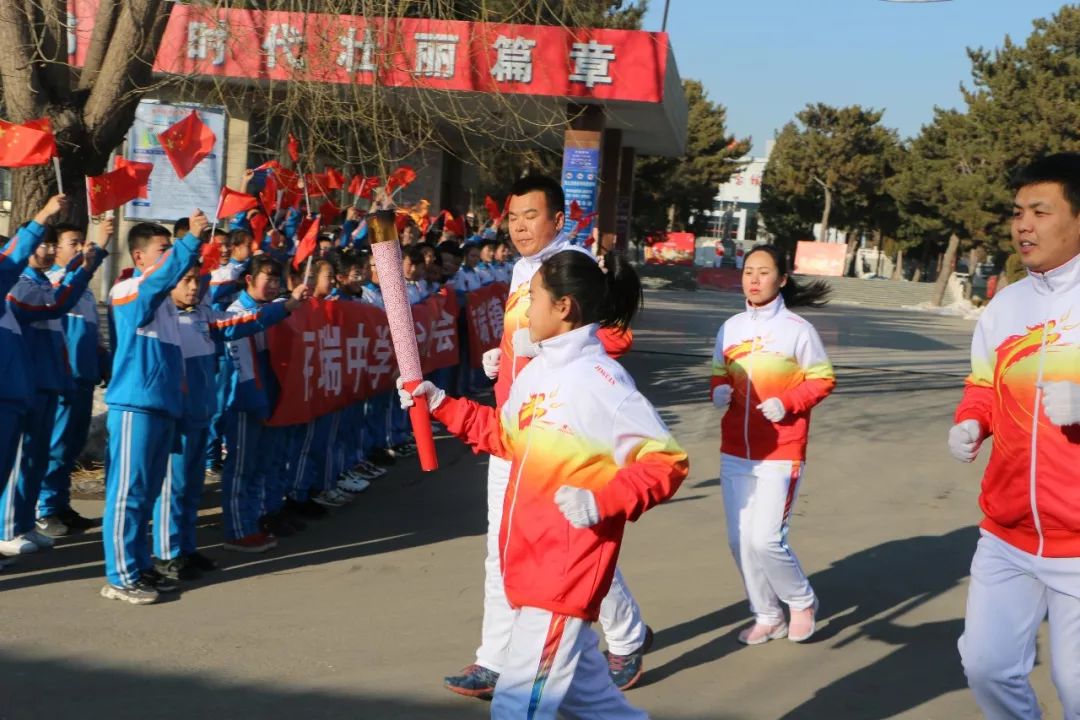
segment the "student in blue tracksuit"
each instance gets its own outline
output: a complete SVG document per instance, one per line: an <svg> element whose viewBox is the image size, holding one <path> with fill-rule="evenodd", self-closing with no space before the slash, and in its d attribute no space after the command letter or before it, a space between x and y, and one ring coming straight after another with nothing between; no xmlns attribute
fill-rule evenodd
<svg viewBox="0 0 1080 720"><path fill-rule="evenodd" d="M141 605L157 602L160 592L174 592L178 585L154 570L147 535L154 504L162 486L174 442L177 422L182 415L184 369L177 308L170 300L170 292L198 259L202 234L208 225L205 215L199 210L190 217L190 232L170 247L169 230L157 224L139 223L128 232L128 246L135 269L132 276L116 284L109 293L113 335L115 339L112 378L105 399L108 405L109 460L106 478L105 507L102 530L107 582L101 591L103 597Z"/></svg>
<svg viewBox="0 0 1080 720"><path fill-rule="evenodd" d="M267 431L265 424L277 400L279 387L271 366L265 335L260 332L250 337L225 343L232 362L231 380L225 416L225 437L228 450L222 474L222 496L225 536L224 550L259 554L276 546L276 536L260 528L267 501L267 474L275 468L276 453L270 452L266 445ZM278 297L283 273L282 265L267 255L253 257L246 281L246 288L229 308L230 312L253 311Z"/></svg>
<svg viewBox="0 0 1080 720"><path fill-rule="evenodd" d="M44 535L55 538L92 527L93 523L76 512L70 505L71 474L88 438L95 386L108 376L111 360L102 342L97 299L88 287L72 309L61 319L67 359L71 375L72 385L60 395L50 446L48 469L38 499L36 530ZM57 251L53 268L45 274L55 287L61 285L81 262L86 243L85 233L76 225L60 224L55 227L57 239ZM96 234L106 242L113 236L114 220L108 217L98 227Z"/></svg>
<svg viewBox="0 0 1080 720"><path fill-rule="evenodd" d="M193 579L217 566L213 560L197 552L195 533L198 508L205 478L204 453L207 428L216 407L216 347L219 342L246 338L282 320L308 296L307 287L300 286L286 303L268 303L253 311L227 312L213 309L205 299L200 303L200 277L198 267L192 267L171 292L171 302L177 307L181 351L184 357L185 387L183 414L178 425L179 443L174 443L164 484L154 510L154 543L155 569L171 580Z"/></svg>
<svg viewBox="0 0 1080 720"><path fill-rule="evenodd" d="M225 242L229 260L216 268L210 268L210 277L208 299L212 308L224 312L236 299L244 288L246 275L252 254L250 234L246 230L238 229L230 232ZM224 412L230 380L231 360L227 357L223 343L218 342L217 369L215 377L216 397L216 409L208 429L205 465L207 469L220 469L224 429Z"/></svg>
<svg viewBox="0 0 1080 720"><path fill-rule="evenodd" d="M34 523L36 505L49 462L49 451L59 395L72 387L71 375L65 356L64 338L61 319L79 300L93 274L107 253L96 247L89 248L84 255L82 265L55 289L45 273L54 265L56 246L54 235L39 245L19 279L7 296L7 312L14 316L20 326L27 358L30 363L34 397L22 433L22 455L16 482L8 484L0 498L0 554L11 556L52 548L53 539L38 532Z"/></svg>
<svg viewBox="0 0 1080 720"><path fill-rule="evenodd" d="M0 375L4 380L0 385L0 497L9 483L16 483L22 456L22 438L26 419L35 401L34 386L30 371L32 366L26 347L19 322L13 314L8 312L6 302L0 302ZM0 247L0 297L6 297L9 290L15 286L31 257L49 235L45 224L56 214L66 210L68 200L64 195L59 195L50 199L42 210L30 222L18 229L13 237ZM0 568L9 562L0 554Z"/></svg>

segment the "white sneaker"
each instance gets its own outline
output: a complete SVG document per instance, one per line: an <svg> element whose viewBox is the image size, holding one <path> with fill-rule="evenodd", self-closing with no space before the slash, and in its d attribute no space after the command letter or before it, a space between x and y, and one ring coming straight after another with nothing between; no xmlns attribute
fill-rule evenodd
<svg viewBox="0 0 1080 720"><path fill-rule="evenodd" d="M9 540L0 541L0 554L11 557L35 552L39 549L37 545L24 536L21 535Z"/></svg>
<svg viewBox="0 0 1080 720"><path fill-rule="evenodd" d="M23 536L26 540L28 540L42 550L52 549L55 544L55 539L41 533L35 529L28 532Z"/></svg>
<svg viewBox="0 0 1080 720"><path fill-rule="evenodd" d="M344 506L347 501L340 499L340 494L338 491L331 489L322 492L311 499L321 506L334 508Z"/></svg>
<svg viewBox="0 0 1080 720"><path fill-rule="evenodd" d="M366 479L376 479L382 477L387 474L388 470L365 460L358 463L356 468L362 475Z"/></svg>
<svg viewBox="0 0 1080 720"><path fill-rule="evenodd" d="M349 493L337 488L332 488L325 492L331 493L335 500L339 501L342 504L346 504L353 501L356 497Z"/></svg>
<svg viewBox="0 0 1080 720"><path fill-rule="evenodd" d="M355 494L365 491L370 485L369 481L357 475L353 475L343 480L338 483L338 489L345 492Z"/></svg>

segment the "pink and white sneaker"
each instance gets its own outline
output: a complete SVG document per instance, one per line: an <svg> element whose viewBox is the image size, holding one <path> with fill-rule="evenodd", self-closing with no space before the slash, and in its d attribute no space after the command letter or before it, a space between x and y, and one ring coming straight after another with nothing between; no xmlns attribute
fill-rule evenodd
<svg viewBox="0 0 1080 720"><path fill-rule="evenodd" d="M788 625L782 621L780 623L772 625L767 625L756 622L753 626L739 633L738 638L739 642L746 645L758 645L766 643L771 640L783 638L788 635Z"/></svg>
<svg viewBox="0 0 1080 720"><path fill-rule="evenodd" d="M790 623L788 635L789 640L797 643L804 642L812 637L816 629L816 614L819 604L816 597L811 607L801 610L796 610L792 609L790 612Z"/></svg>

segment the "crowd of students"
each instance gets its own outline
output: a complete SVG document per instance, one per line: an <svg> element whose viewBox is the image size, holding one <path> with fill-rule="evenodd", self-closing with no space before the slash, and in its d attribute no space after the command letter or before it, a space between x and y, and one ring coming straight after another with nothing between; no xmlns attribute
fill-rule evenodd
<svg viewBox="0 0 1080 720"><path fill-rule="evenodd" d="M68 199L59 194L0 248L0 366L5 372L0 397L0 568L22 555L52 548L55 539L93 526L70 506L71 475L88 438L95 387L105 382L108 438L105 509L102 525L106 575L102 596L142 605L217 567L215 561L196 550L196 518L207 473L220 473L224 550L259 554L302 529L307 522L351 501L402 458L415 454L408 417L388 392L303 425L276 427L265 424L278 398L264 332L310 298L383 306L378 274L371 260L361 211L351 207L322 232L309 263L291 263L307 219L297 210L279 213L273 228L258 240L251 224L255 211L221 219L223 227L211 226L201 211L176 222L172 229L153 223L136 223L126 235L132 265L108 291L108 339L89 281L105 258L113 220L92 225L95 243L77 226L49 223L67 209ZM423 235L411 219L401 228L404 273L411 302L420 303L436 292L454 292L462 309L468 292L509 279L512 251L490 225L465 238L441 227ZM470 368L466 333L462 333L461 364L436 372L438 381L463 393L480 393L491 387L481 368Z"/></svg>

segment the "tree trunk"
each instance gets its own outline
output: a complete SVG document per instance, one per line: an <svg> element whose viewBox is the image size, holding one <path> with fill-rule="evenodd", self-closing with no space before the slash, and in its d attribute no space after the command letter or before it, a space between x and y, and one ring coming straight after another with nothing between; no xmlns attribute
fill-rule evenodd
<svg viewBox="0 0 1080 720"><path fill-rule="evenodd" d="M974 281L976 273L977 257L977 252L975 248L970 248L968 255L968 272L969 280L965 292L966 299L970 300L973 295L974 285Z"/></svg>
<svg viewBox="0 0 1080 720"><path fill-rule="evenodd" d="M853 231L848 236L845 255L845 267L843 276L848 277L852 275L852 270L856 254L858 242L858 236L857 232Z"/></svg>
<svg viewBox="0 0 1080 720"><path fill-rule="evenodd" d="M667 207L667 225L666 230L670 232L674 231L675 225L676 211L676 207L673 203Z"/></svg>
<svg viewBox="0 0 1080 720"><path fill-rule="evenodd" d="M904 252L901 248L897 253L894 269L892 275L892 280L903 280L903 270Z"/></svg>
<svg viewBox="0 0 1080 720"><path fill-rule="evenodd" d="M955 266L957 252L959 247L960 241L959 237L954 233L950 237L935 284L932 303L936 308L942 305L947 288L948 282Z"/></svg>
<svg viewBox="0 0 1080 720"><path fill-rule="evenodd" d="M828 242L829 217L831 212L832 196L832 192L828 186L822 184L825 194L825 202L822 216L820 233L819 238L819 242Z"/></svg>
<svg viewBox="0 0 1080 720"><path fill-rule="evenodd" d="M923 268L921 266L917 266L913 274L912 282L918 283L922 281Z"/></svg>

